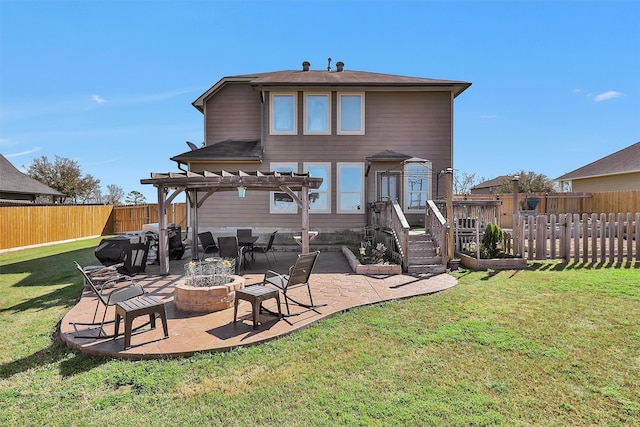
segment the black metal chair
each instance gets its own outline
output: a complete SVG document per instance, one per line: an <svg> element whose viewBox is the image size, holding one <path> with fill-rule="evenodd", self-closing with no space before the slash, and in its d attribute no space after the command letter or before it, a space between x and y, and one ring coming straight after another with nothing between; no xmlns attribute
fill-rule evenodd
<svg viewBox="0 0 640 427"><path fill-rule="evenodd" d="M211 232L207 232L199 233L198 238L200 242L203 249L202 255L200 258L201 260L205 258L207 254L212 254L217 253L219 249Z"/></svg>
<svg viewBox="0 0 640 427"><path fill-rule="evenodd" d="M97 297L96 308L91 322L75 322L71 325L89 326L98 326L98 331L97 335L75 335L79 338L108 338L115 335L103 335L103 328L105 324L115 323L112 321L106 321L106 314L109 307L114 306L120 302L126 301L140 296L146 293L144 289L141 285L135 283L129 276L116 275L113 280L107 280L99 288L79 264L74 260L75 266L83 278L85 285L88 285ZM106 291L114 283L124 278L130 281L129 285L115 289ZM98 309L101 304L105 306L103 316L101 322L96 322Z"/></svg>
<svg viewBox="0 0 640 427"><path fill-rule="evenodd" d="M289 268L288 274L281 274L271 270L267 271L265 274L262 285L253 285L258 286L272 285L279 289L284 295L287 312L287 316L291 315L289 304L289 300L293 303L306 308L310 310L314 310L319 307L324 306L314 304L309 283L310 277L320 251L298 255L297 259L295 264ZM304 303L291 297L288 293L290 289L300 286L306 286L309 297L309 303Z"/></svg>
<svg viewBox="0 0 640 427"><path fill-rule="evenodd" d="M277 261L275 255L276 254L272 251L272 247L278 230L277 230L270 234L268 242L266 246L260 246L260 245L252 247L252 253L263 253L268 262L269 267L271 268L271 263L268 256L268 254L270 251L274 259L274 263L278 262Z"/></svg>
<svg viewBox="0 0 640 427"><path fill-rule="evenodd" d="M218 242L219 256L226 259L233 259L235 262L235 272L238 273L239 266L243 259L243 247L238 245L238 240L236 236L226 236L218 238Z"/></svg>

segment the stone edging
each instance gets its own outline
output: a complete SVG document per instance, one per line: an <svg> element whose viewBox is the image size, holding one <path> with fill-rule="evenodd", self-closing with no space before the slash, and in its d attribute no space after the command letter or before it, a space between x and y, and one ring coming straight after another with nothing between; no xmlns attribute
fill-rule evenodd
<svg viewBox="0 0 640 427"><path fill-rule="evenodd" d="M341 246L341 251L346 258L353 272L357 274L368 275L382 274L387 275L397 275L402 274L401 266L396 264L369 264L365 265L361 264L350 249L345 246Z"/></svg>

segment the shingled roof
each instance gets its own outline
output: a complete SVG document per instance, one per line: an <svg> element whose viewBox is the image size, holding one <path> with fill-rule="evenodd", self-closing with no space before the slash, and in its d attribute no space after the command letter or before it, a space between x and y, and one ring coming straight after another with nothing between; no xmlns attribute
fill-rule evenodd
<svg viewBox="0 0 640 427"><path fill-rule="evenodd" d="M43 195L64 196L63 194L32 178L21 172L10 163L4 156L0 154L0 199L11 199L23 200L26 198L33 200L36 196Z"/></svg>
<svg viewBox="0 0 640 427"><path fill-rule="evenodd" d="M249 161L261 161L263 157L260 140L240 140L228 139L208 146L180 154L171 158L171 160L181 163L196 162L208 162L213 161L226 162Z"/></svg>
<svg viewBox="0 0 640 427"><path fill-rule="evenodd" d="M348 70L339 71L301 70L285 70L280 71L224 77L192 103L195 107L203 113L204 103L207 98L216 92L227 83L247 83L253 86L263 87L282 86L357 87L381 87L408 88L422 88L426 90L451 90L455 98L470 86L469 82L416 77Z"/></svg>
<svg viewBox="0 0 640 427"><path fill-rule="evenodd" d="M601 176L640 172L640 142L637 143L593 162L559 177L554 181L565 181L575 179L581 179Z"/></svg>

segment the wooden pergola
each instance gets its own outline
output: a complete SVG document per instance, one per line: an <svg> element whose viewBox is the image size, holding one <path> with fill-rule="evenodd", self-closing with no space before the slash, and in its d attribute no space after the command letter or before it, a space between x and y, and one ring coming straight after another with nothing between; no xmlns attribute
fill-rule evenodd
<svg viewBox="0 0 640 427"><path fill-rule="evenodd" d="M219 191L238 191L239 186L249 191L270 191L285 192L294 200L301 210L302 214L301 239L302 253L309 253L309 189L318 189L322 183L323 178L313 178L306 174L301 174L290 172L229 172L225 171L215 172L206 171L200 172L193 172L188 171L172 173L152 173L150 179L141 179L141 184L150 184L156 187L158 192L159 244L160 275L169 275L169 253L166 209L180 193L185 192L189 201L191 224L191 239L197 258L198 226L198 210L211 195ZM299 197L297 192L301 193Z"/></svg>

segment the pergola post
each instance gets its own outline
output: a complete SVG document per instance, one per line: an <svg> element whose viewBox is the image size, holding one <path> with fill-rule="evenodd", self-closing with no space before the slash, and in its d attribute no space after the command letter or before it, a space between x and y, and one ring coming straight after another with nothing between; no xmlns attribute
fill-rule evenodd
<svg viewBox="0 0 640 427"><path fill-rule="evenodd" d="M303 254L309 253L309 187L305 185L302 189L302 224L301 245Z"/></svg>
<svg viewBox="0 0 640 427"><path fill-rule="evenodd" d="M169 275L169 267L167 226L166 209L166 195L165 188L159 185L158 190L158 203L159 225L159 240L158 255L160 263L160 275Z"/></svg>

